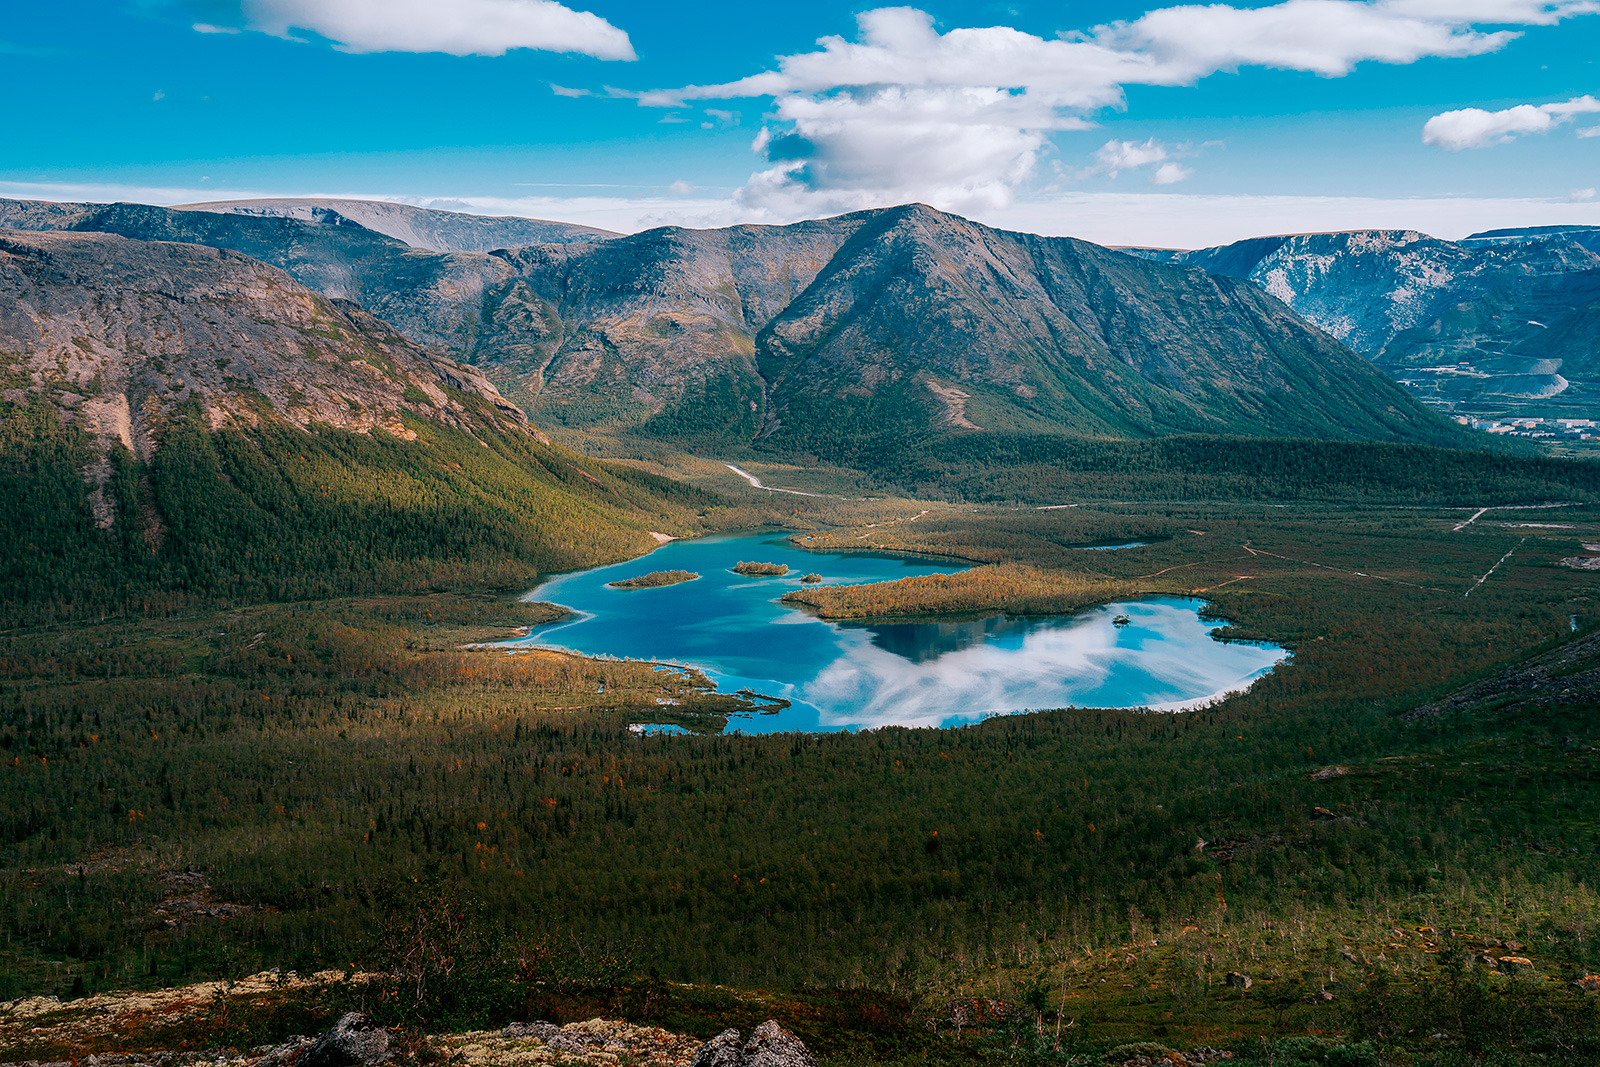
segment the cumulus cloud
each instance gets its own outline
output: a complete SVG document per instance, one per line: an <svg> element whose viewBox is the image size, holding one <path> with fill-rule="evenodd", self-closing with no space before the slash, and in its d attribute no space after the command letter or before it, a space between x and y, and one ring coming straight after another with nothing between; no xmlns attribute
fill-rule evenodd
<svg viewBox="0 0 1600 1067"><path fill-rule="evenodd" d="M282 38L292 38L295 30L309 30L333 42L339 50L354 53L397 51L497 56L518 48L577 53L613 60L634 60L636 56L627 34L595 14L573 10L551 0L307 0L243 0L245 27ZM217 27L209 24L200 32L219 32Z"/></svg>
<svg viewBox="0 0 1600 1067"><path fill-rule="evenodd" d="M1519 36L1510 26L1549 24L1600 10L1600 0L1286 0L1271 6L1248 9L1219 4L1166 7L1134 19L1044 38L1004 26L939 30L928 13L903 6L861 13L857 38L823 37L814 51L781 57L774 69L721 85L696 85L641 94L641 104L676 108L690 101L772 97L777 126L758 143L770 166L755 175L740 194L743 203L776 216L918 199L955 210L1003 209L1032 174L1053 133L1088 127L1099 110L1124 106L1127 85L1185 86L1218 72L1261 66L1338 78L1363 62L1405 64L1429 57L1462 57L1495 51ZM1163 159L1154 173L1159 185L1189 176L1185 167Z"/></svg>
<svg viewBox="0 0 1600 1067"><path fill-rule="evenodd" d="M1428 120L1423 129L1422 142L1453 152L1505 143L1525 134L1543 134L1581 114L1600 112L1600 101L1588 95L1563 102L1540 105L1523 104L1497 111L1468 108L1441 113ZM1587 136L1589 131L1580 131L1580 136Z"/></svg>
<svg viewBox="0 0 1600 1067"><path fill-rule="evenodd" d="M1149 179L1153 185L1168 185L1182 181L1193 175L1193 170L1178 163L1172 158L1175 154L1188 152L1186 148L1176 149L1151 138L1143 142L1111 140L1105 143L1095 154L1095 163L1085 173L1116 179L1121 172L1155 167Z"/></svg>
<svg viewBox="0 0 1600 1067"><path fill-rule="evenodd" d="M1185 167L1175 162L1167 162L1158 167L1150 179L1152 185L1168 185L1183 181L1194 174L1192 168Z"/></svg>
<svg viewBox="0 0 1600 1067"><path fill-rule="evenodd" d="M1123 170L1136 168L1164 161L1168 158L1167 148L1152 138L1141 144L1130 141L1109 141L1097 152L1095 172L1114 178Z"/></svg>

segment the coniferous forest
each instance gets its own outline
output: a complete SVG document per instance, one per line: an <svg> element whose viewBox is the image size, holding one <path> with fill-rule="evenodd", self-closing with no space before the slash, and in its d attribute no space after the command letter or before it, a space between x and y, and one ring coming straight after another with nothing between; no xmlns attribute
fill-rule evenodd
<svg viewBox="0 0 1600 1067"><path fill-rule="evenodd" d="M260 972L339 972L319 1004L359 995L398 1026L497 1026L514 1017L582 1018L602 1009L710 1035L759 1001L835 1062L1007 1058L1080 1063L1132 1041L1222 1045L1263 1062L1481 1062L1486 1055L1578 1062L1600 1049L1594 998L1573 984L1600 969L1594 873L1600 607L1592 574L1562 565L1600 526L1592 468L1573 462L1386 446L1230 441L943 443L906 470L918 501L781 498L689 485L522 437L488 438L419 424L417 440L276 428L245 435L177 417L150 462L113 453L105 485L118 519L97 529L84 441L41 407L13 407L4 423L6 623L0 642L1 1000L44 991L67 996ZM543 574L638 555L650 534L786 525L819 551L905 552L968 561L975 569L947 578L798 594L823 614L869 617L1067 611L1117 596L1201 595L1232 637L1285 644L1294 659L1243 694L1189 714L1070 709L992 719L960 729L748 736L732 732L751 707L687 669L480 647L564 610L515 599ZM330 1011L300 999L292 1007L243 1004L185 1041L271 1040ZM946 1018L963 996L1003 1006L965 1035ZM633 733L642 710L688 735ZM1123 553L1080 552L1119 539L1146 543ZM1059 490L1077 507L1034 510Z"/></svg>

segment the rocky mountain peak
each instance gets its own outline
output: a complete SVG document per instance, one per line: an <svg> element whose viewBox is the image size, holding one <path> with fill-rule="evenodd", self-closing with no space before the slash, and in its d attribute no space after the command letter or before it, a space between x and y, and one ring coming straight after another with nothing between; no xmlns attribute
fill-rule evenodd
<svg viewBox="0 0 1600 1067"><path fill-rule="evenodd" d="M477 370L423 352L357 305L312 293L283 272L233 251L186 244L138 241L102 233L0 231L0 352L7 361L4 398L14 403L41 401L55 404L65 420L93 434L102 450L121 445L145 457L157 446L160 429L179 407L195 404L211 427L254 426L265 420L413 437L407 418L425 418L464 428L525 426L526 418Z"/></svg>

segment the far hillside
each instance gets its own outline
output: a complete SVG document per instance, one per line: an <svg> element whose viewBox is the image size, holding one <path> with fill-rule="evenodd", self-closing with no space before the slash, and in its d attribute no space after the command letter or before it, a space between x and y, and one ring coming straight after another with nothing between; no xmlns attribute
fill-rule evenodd
<svg viewBox="0 0 1600 1067"><path fill-rule="evenodd" d="M206 205L207 210L5 203L0 218L17 227L107 231L141 239L180 240L233 249L280 267L322 294L355 300L414 342L476 366L537 420L557 429L629 436L706 454L750 452L841 457L889 442L978 433L1033 433L1136 438L1196 433L1466 446L1477 439L1418 404L1381 372L1247 282L1114 252L1086 242L999 231L916 204L782 226L740 226L717 230L663 228L611 239L552 233L548 241L508 250L432 252L371 229L401 216L316 205Z"/></svg>
<svg viewBox="0 0 1600 1067"><path fill-rule="evenodd" d="M1254 238L1219 247L1194 250L1130 249L1131 253L1154 260L1200 267L1214 274L1248 280L1391 374L1416 396L1446 414L1495 419L1507 417L1600 420L1600 227L1565 225L1484 231L1453 242L1414 231L1374 230Z"/></svg>

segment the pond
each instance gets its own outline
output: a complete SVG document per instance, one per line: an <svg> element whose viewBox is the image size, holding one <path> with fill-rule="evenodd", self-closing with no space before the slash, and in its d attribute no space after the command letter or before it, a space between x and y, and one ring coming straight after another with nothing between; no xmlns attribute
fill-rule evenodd
<svg viewBox="0 0 1600 1067"><path fill-rule="evenodd" d="M725 692L749 689L793 702L778 713L734 717L727 729L745 732L821 731L889 726L954 726L995 714L1068 706L1133 707L1180 710L1247 686L1288 656L1278 647L1219 641L1211 634L1218 624L1201 619L1202 601L1171 597L1108 605L1068 617L1019 618L1004 615L965 621L828 622L777 601L808 573L821 574L822 584L856 584L965 569L959 565L930 560L806 552L768 531L671 542L644 558L554 577L528 595L567 606L574 614L504 646L547 646L585 653L697 666ZM607 583L659 570L697 571L699 579L654 588L614 589ZM740 561L786 564L791 570L783 577L744 577L730 570Z"/></svg>

